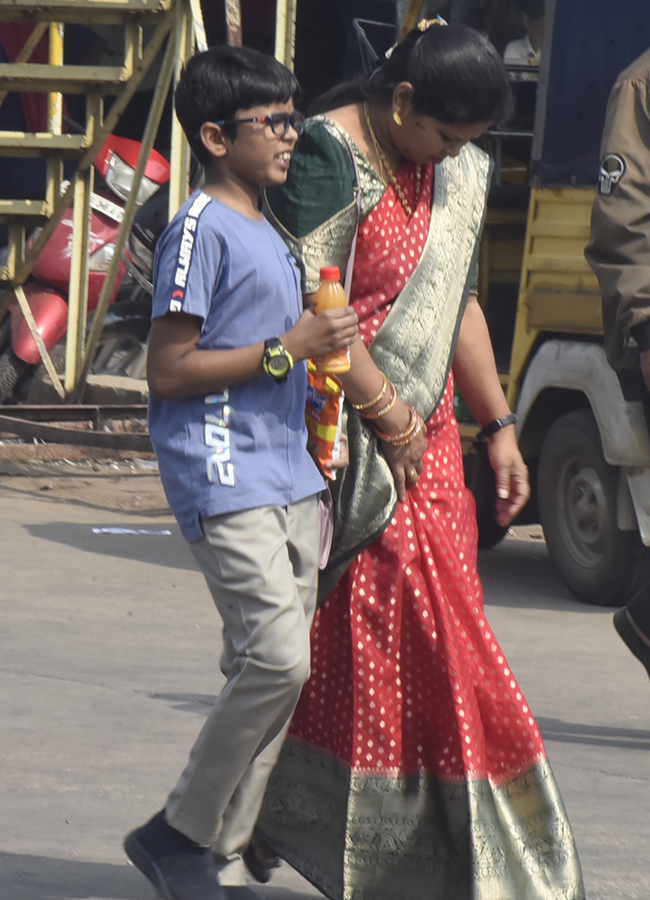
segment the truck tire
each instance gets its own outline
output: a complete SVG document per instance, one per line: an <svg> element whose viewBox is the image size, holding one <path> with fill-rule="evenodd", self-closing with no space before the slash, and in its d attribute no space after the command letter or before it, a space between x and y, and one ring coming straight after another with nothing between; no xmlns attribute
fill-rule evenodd
<svg viewBox="0 0 650 900"><path fill-rule="evenodd" d="M562 416L550 428L541 448L538 475L538 502L541 521L549 553L565 583L578 600L597 605L622 606L650 577L650 549L645 547L637 531L621 531L617 525L617 493L619 470L605 462L597 423L590 410L577 410Z"/></svg>

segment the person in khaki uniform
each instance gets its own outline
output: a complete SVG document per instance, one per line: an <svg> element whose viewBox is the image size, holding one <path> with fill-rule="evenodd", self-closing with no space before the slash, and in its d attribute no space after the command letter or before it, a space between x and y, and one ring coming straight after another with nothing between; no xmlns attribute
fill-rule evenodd
<svg viewBox="0 0 650 900"><path fill-rule="evenodd" d="M650 392L650 48L619 75L610 95L601 145L599 188L592 211L591 237L584 255L598 278L601 291L605 348L609 362L616 371L640 369L646 386ZM630 650L642 662L650 676L650 583L642 588L614 617L615 628Z"/></svg>

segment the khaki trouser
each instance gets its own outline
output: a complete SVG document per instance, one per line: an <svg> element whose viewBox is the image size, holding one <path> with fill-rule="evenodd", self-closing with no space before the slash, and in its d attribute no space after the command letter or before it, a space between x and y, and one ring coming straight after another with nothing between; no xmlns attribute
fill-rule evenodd
<svg viewBox="0 0 650 900"><path fill-rule="evenodd" d="M189 545L203 572L224 625L224 651L221 663L227 681L194 745L188 763L166 805L166 817L172 826L203 846L213 846L223 884L244 884L244 870L241 857L254 827L268 777L275 762L300 692L309 674L309 632L315 609L318 573L318 514L317 495L287 507L262 507L203 520L204 538Z"/></svg>

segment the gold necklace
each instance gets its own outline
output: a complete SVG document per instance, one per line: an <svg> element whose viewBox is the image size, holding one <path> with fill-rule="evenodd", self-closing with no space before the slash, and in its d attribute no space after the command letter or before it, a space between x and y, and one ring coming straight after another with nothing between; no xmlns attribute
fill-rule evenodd
<svg viewBox="0 0 650 900"><path fill-rule="evenodd" d="M393 186L404 209L408 217L412 217L414 211L408 202L402 189L398 182L390 164L384 152L380 146L371 123L367 104L364 100L364 115L372 142L382 171L380 174L385 183L387 175L389 181ZM418 164L416 167L416 184L415 188L416 204L416 208L419 200L421 183L421 168Z"/></svg>

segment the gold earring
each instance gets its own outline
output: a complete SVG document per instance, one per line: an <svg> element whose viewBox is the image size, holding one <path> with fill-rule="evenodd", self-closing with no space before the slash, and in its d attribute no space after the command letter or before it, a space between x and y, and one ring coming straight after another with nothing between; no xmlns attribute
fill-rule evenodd
<svg viewBox="0 0 650 900"><path fill-rule="evenodd" d="M393 113L393 118L395 122L398 126L402 126L402 121L401 116L399 110L395 109Z"/></svg>

